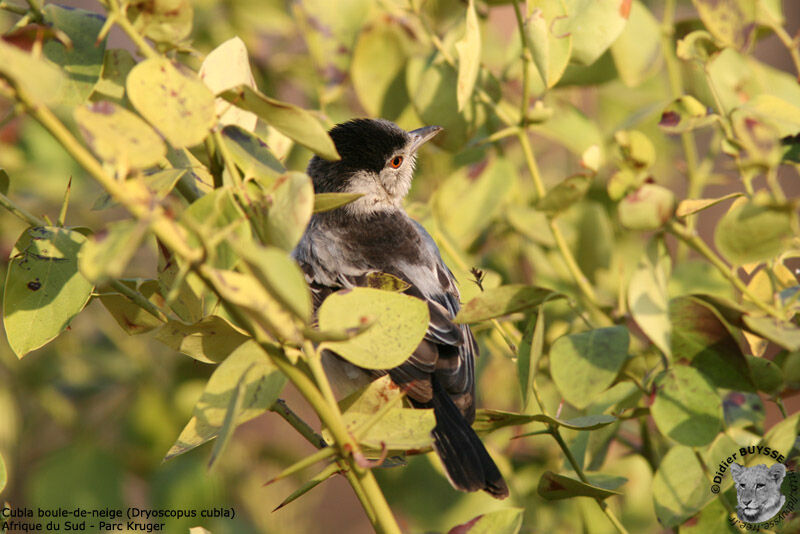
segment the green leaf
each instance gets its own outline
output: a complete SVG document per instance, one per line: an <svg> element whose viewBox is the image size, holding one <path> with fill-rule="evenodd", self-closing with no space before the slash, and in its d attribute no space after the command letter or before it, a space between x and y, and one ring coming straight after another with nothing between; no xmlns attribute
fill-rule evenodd
<svg viewBox="0 0 800 534"><path fill-rule="evenodd" d="M527 43L539 74L546 87L551 88L557 83L563 74L569 61L572 48L572 35L566 28L568 22L567 13L563 0L537 0L528 3L528 9L526 29Z"/></svg>
<svg viewBox="0 0 800 534"><path fill-rule="evenodd" d="M717 387L742 391L754 391L754 385L747 359L719 313L704 301L691 297L680 297L671 300L669 304L669 315L672 325L671 346L672 354L689 361L691 365L705 375L710 382Z"/></svg>
<svg viewBox="0 0 800 534"><path fill-rule="evenodd" d="M572 48L571 61L584 65L591 65L604 53L619 36L625 27L631 6L631 0L565 0L567 11L569 18L565 31L572 34Z"/></svg>
<svg viewBox="0 0 800 534"><path fill-rule="evenodd" d="M479 515L467 522L456 526L449 530L449 534L517 534L522 528L524 508L507 508Z"/></svg>
<svg viewBox="0 0 800 534"><path fill-rule="evenodd" d="M24 51L0 39L0 73L14 84L18 86L35 102L43 104L52 104L60 102L63 89L66 84L62 71L51 63Z"/></svg>
<svg viewBox="0 0 800 534"><path fill-rule="evenodd" d="M62 68L66 76L60 103L71 107L86 101L100 77L103 64L106 41L105 39L98 41L98 36L106 18L95 12L52 4L47 4L42 11L45 23L53 26L62 31L70 38L72 45L70 49L56 40L50 40L43 45L43 55Z"/></svg>
<svg viewBox="0 0 800 534"><path fill-rule="evenodd" d="M389 291L405 292L412 285L391 274L380 272L371 272L366 275L366 287Z"/></svg>
<svg viewBox="0 0 800 534"><path fill-rule="evenodd" d="M472 426L475 431L481 433L488 433L504 427L522 425L532 422L539 422L544 424L561 426L573 430L592 430L601 428L617 421L615 416L604 414L581 416L569 419L561 419L542 414L521 414L497 410L479 409L476 413L475 421Z"/></svg>
<svg viewBox="0 0 800 534"><path fill-rule="evenodd" d="M191 204L181 215L180 223L190 231L188 241L191 246L201 246L201 242L207 244L212 241L218 243L216 247L209 247L207 263L215 268L228 269L236 265L239 257L234 253L231 242L237 240L246 241L250 235L250 231L245 224L241 211L234 198L231 187L222 187L205 195Z"/></svg>
<svg viewBox="0 0 800 534"><path fill-rule="evenodd" d="M777 127L779 137L793 136L800 131L800 107L797 106L777 96L769 94L760 94L755 96L737 109L746 111L765 121L767 121Z"/></svg>
<svg viewBox="0 0 800 534"><path fill-rule="evenodd" d="M551 216L555 215L565 210L583 198L591 185L591 178L587 176L579 174L567 178L548 191L545 196L537 201L535 206L537 210L544 212Z"/></svg>
<svg viewBox="0 0 800 534"><path fill-rule="evenodd" d="M241 85L236 88L224 92L221 96L227 101L240 108L254 113L280 132L324 158L330 160L339 160L340 158L333 142L321 124L311 113L294 105L279 101L269 97L246 85Z"/></svg>
<svg viewBox="0 0 800 534"><path fill-rule="evenodd" d="M137 169L152 166L166 156L166 148L161 138L150 126L137 116L113 103L104 101L78 107L74 110L74 117L86 142L97 156L104 161L125 169L132 168Z"/></svg>
<svg viewBox="0 0 800 534"><path fill-rule="evenodd" d="M743 319L748 329L760 336L765 338L790 351L795 351L800 350L800 330L790 322L777 322L775 319L767 317L754 317L746 314Z"/></svg>
<svg viewBox="0 0 800 534"><path fill-rule="evenodd" d="M466 14L465 31L463 37L454 44L458 55L457 103L459 112L463 110L468 100L472 97L480 66L481 42L480 29L474 3L474 0L469 0Z"/></svg>
<svg viewBox="0 0 800 534"><path fill-rule="evenodd" d="M766 358L760 357L748 356L747 359L755 385L758 390L771 395L776 395L783 389L784 385L783 374L780 368L774 363Z"/></svg>
<svg viewBox="0 0 800 534"><path fill-rule="evenodd" d="M7 195L10 187L10 179L8 173L4 169L0 168L0 194Z"/></svg>
<svg viewBox="0 0 800 534"><path fill-rule="evenodd" d="M198 321L205 315L203 293L188 283L187 268L169 251L159 242L159 253L157 269L160 292L167 301L167 303L180 319L190 323Z"/></svg>
<svg viewBox="0 0 800 534"><path fill-rule="evenodd" d="M205 139L216 119L213 94L195 73L182 66L161 58L145 59L133 68L127 78L127 95L134 107L144 117L161 133L170 144L177 148L197 145Z"/></svg>
<svg viewBox="0 0 800 534"><path fill-rule="evenodd" d="M551 290L543 288L518 284L513 284L487 290L471 300L460 310L455 319L456 323L474 323L523 311L536 307L551 298L559 298L563 296Z"/></svg>
<svg viewBox="0 0 800 534"><path fill-rule="evenodd" d="M454 173L438 187L433 200L433 211L448 235L454 239L458 245L466 248L479 237L482 232L487 229L493 220L502 210L512 191L517 173L513 164L507 158L496 158L476 177L469 177L466 171Z"/></svg>
<svg viewBox="0 0 800 534"><path fill-rule="evenodd" d="M729 262L735 265L759 262L771 259L787 249L793 234L791 222L791 212L784 209L758 205L752 202L743 201L735 203L717 224L714 236L716 246Z"/></svg>
<svg viewBox="0 0 800 534"><path fill-rule="evenodd" d="M537 489L537 493L546 500L556 500L567 499L577 497L589 497L597 499L604 499L616 495L622 495L622 493L593 484L588 484L569 476L558 474L548 470L541 476Z"/></svg>
<svg viewBox="0 0 800 534"><path fill-rule="evenodd" d="M192 449L216 437L223 424L228 406L241 379L241 409L235 419L237 426L265 412L277 399L286 381L285 377L272 363L261 347L253 341L248 341L233 352L215 369L194 409L192 417L166 456L166 460Z"/></svg>
<svg viewBox="0 0 800 534"><path fill-rule="evenodd" d="M554 342L550 350L550 369L553 380L564 398L578 409L583 409L594 401L595 396L608 388L614 381L628 356L629 335L625 326L608 327L561 337Z"/></svg>
<svg viewBox="0 0 800 534"><path fill-rule="evenodd" d="M303 173L291 171L277 179L270 190L257 200L258 216L250 223L261 228L259 233L265 242L289 252L295 247L300 240L311 217L313 210L315 196L311 179Z"/></svg>
<svg viewBox="0 0 800 534"><path fill-rule="evenodd" d="M307 322L311 319L312 309L312 298L303 274L296 262L292 260L286 252L280 249L272 247L263 247L255 244L244 247L238 247L237 252L254 276L270 294L274 298L284 307L290 311L302 321Z"/></svg>
<svg viewBox="0 0 800 534"><path fill-rule="evenodd" d="M66 329L70 322L83 308L89 300L93 287L78 271L78 255L82 245L86 242L86 237L75 231L64 228L48 227L31 227L24 232L15 245L11 255L4 289L3 312L3 321L10 347L19 358L49 342Z"/></svg>
<svg viewBox="0 0 800 534"><path fill-rule="evenodd" d="M128 335L135 335L148 332L162 326L164 323L121 294L117 293L102 293L99 297L102 304ZM134 280L121 280L121 282L136 290L151 302L159 308L165 305L164 300L159 291L159 284L157 280L147 280L138 285Z"/></svg>
<svg viewBox="0 0 800 534"><path fill-rule="evenodd" d="M677 99L668 105L662 113L659 123L660 128L667 133L674 134L678 134L687 132L713 124L719 120L719 116L710 112L705 106L696 99L688 94Z"/></svg>
<svg viewBox="0 0 800 534"><path fill-rule="evenodd" d="M313 213L320 213L332 210L343 206L355 201L363 196L363 194L357 193L318 193L314 195L314 202Z"/></svg>
<svg viewBox="0 0 800 534"><path fill-rule="evenodd" d="M191 33L194 15L193 3L189 0L134 0L127 9L127 15L138 32L156 42L171 44L177 44L187 38Z"/></svg>
<svg viewBox="0 0 800 534"><path fill-rule="evenodd" d="M367 288L355 288L337 292L327 297L318 310L319 324L320 330L344 330L361 326L372 320L372 325L364 332L349 340L337 342L327 342L324 346L360 367L370 369L390 369L403 363L419 345L428 327L429 315L427 306L422 300L402 294Z"/></svg>
<svg viewBox="0 0 800 534"><path fill-rule="evenodd" d="M626 163L633 168L638 169L645 169L650 167L655 163L656 157L656 152L653 144L647 136L638 130L619 130L614 135L614 139L618 146L621 154Z"/></svg>
<svg viewBox="0 0 800 534"><path fill-rule="evenodd" d="M744 51L752 45L755 36L757 3L750 0L692 0L705 26L721 44Z"/></svg>
<svg viewBox="0 0 800 534"><path fill-rule="evenodd" d="M218 316L208 316L193 324L187 324L180 321L171 320L156 332L155 338L171 348L204 363L219 363L250 338L240 333L227 322Z"/></svg>
<svg viewBox="0 0 800 534"><path fill-rule="evenodd" d="M715 390L698 370L687 366L677 365L661 373L656 380L656 396L651 408L651 415L660 432L683 445L698 447L711 443L723 427L723 413L721 399Z"/></svg>
<svg viewBox="0 0 800 534"><path fill-rule="evenodd" d="M761 446L768 446L786 456L788 456L794 445L800 429L800 413L795 413L774 425L767 433L761 441Z"/></svg>
<svg viewBox="0 0 800 534"><path fill-rule="evenodd" d="M716 498L709 490L709 484L702 467L691 448L679 445L669 449L661 461L653 479L652 492L656 515L664 528L671 528L679 525L705 507L707 503Z"/></svg>
<svg viewBox="0 0 800 534"><path fill-rule="evenodd" d="M255 177L270 182L286 171L282 163L278 160L264 141L254 134L236 125L228 125L222 129L221 134L227 148L236 164L242 171L245 177Z"/></svg>
<svg viewBox="0 0 800 534"><path fill-rule="evenodd" d="M649 242L646 252L640 260L636 270L632 276L628 289L628 306L634 319L638 325L647 336L667 357L671 356L670 342L671 332L671 325L668 314L668 303L667 282L669 278L670 259L663 244L660 240L654 239Z"/></svg>
<svg viewBox="0 0 800 534"><path fill-rule="evenodd" d="M87 279L95 283L105 280L120 278L128 264L137 253L148 229L146 222L131 220L123 220L109 224L107 229L93 235L83 246L80 252L78 266L82 275Z"/></svg>
<svg viewBox="0 0 800 534"><path fill-rule="evenodd" d="M95 101L107 100L118 104L123 105L125 101L125 94L126 80L130 70L137 64L129 51L124 49L107 49L105 52L100 78L95 85L90 100Z"/></svg>
<svg viewBox="0 0 800 534"><path fill-rule="evenodd" d="M556 110L552 118L541 124L531 126L531 130L562 145L575 154L580 156L593 145L604 146L605 142L603 136L597 124L585 116L582 111L569 104L561 104Z"/></svg>
<svg viewBox="0 0 800 534"><path fill-rule="evenodd" d="M680 202L676 211L676 216L681 217L685 217L699 212L724 201L743 196L743 193L735 192L717 198L709 199L687 199Z"/></svg>
<svg viewBox="0 0 800 534"><path fill-rule="evenodd" d="M5 462L1 453L0 456L0 494L3 491L7 483L8 478L7 477L7 472Z"/></svg>
<svg viewBox="0 0 800 534"><path fill-rule="evenodd" d="M620 223L628 229L639 231L649 231L659 229L670 220L674 214L676 201L675 195L668 189L656 184L645 183L636 190L625 196L618 206L618 212Z"/></svg>
<svg viewBox="0 0 800 534"><path fill-rule="evenodd" d="M522 396L522 406L526 408L533 392L534 382L538 367L543 351L545 323L544 306L540 305L535 316L532 317L524 334L517 358L517 369L518 379Z"/></svg>
<svg viewBox="0 0 800 534"><path fill-rule="evenodd" d="M394 120L398 117L408 105L410 100L405 83L405 69L407 58L405 40L401 28L395 19L381 18L361 31L352 53L352 60L350 66L350 75L353 87L360 102L369 115Z"/></svg>
<svg viewBox="0 0 800 534"><path fill-rule="evenodd" d="M634 0L631 5L629 20L619 37L611 46L610 50L618 73L623 83L629 87L637 87L660 70L662 64L661 35L661 26L650 10L638 0Z"/></svg>
<svg viewBox="0 0 800 534"><path fill-rule="evenodd" d="M240 85L245 85L255 89L256 85L250 66L248 52L245 44L240 37L233 37L219 45L207 55L200 68L199 76L216 96ZM253 132L257 125L257 117L254 113L232 106L222 98L218 98L214 101L219 124L224 125L236 126L245 132Z"/></svg>
<svg viewBox="0 0 800 534"><path fill-rule="evenodd" d="M246 382L247 374L255 367L256 363L251 363L249 367L242 373L231 394L222 424L217 434L217 438L209 458L208 464L208 468L211 469L229 442L237 425L237 420L242 409L243 399L243 386Z"/></svg>

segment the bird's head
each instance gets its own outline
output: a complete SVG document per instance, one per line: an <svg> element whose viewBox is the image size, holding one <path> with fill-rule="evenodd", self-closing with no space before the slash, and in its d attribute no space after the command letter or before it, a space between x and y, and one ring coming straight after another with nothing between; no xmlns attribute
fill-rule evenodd
<svg viewBox="0 0 800 534"><path fill-rule="evenodd" d="M410 188L418 148L443 129L438 126L430 126L407 132L390 121L379 119L355 119L335 126L329 133L341 157L340 161L329 161L316 156L311 159L307 172L311 176L316 193L332 192L361 193L363 197L343 208L352 214L359 215L399 209L402 201Z"/></svg>

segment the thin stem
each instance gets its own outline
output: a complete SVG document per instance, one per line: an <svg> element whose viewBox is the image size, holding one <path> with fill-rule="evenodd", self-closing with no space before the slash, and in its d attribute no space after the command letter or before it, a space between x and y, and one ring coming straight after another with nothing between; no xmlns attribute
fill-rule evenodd
<svg viewBox="0 0 800 534"><path fill-rule="evenodd" d="M668 230L677 237L699 253L712 263L724 277L736 287L736 289L746 296L758 307L763 311L772 316L779 319L784 319L783 314L777 309L771 305L764 302L755 295L750 290L743 282L724 262L720 257L716 255L702 239L686 227L673 220L668 224Z"/></svg>
<svg viewBox="0 0 800 534"><path fill-rule="evenodd" d="M112 14L115 18L115 23L133 42L136 46L138 50L145 58L150 59L161 57L134 27L127 17L127 13L120 5L118 0L109 0L109 7Z"/></svg>
<svg viewBox="0 0 800 534"><path fill-rule="evenodd" d="M772 17L768 10L761 8L758 13L768 19L768 24L775 34L786 48L790 55L794 65L799 81L800 79L800 53L798 50L798 44L797 40L792 38L786 31L782 25Z"/></svg>
<svg viewBox="0 0 800 534"><path fill-rule="evenodd" d="M520 119L521 123L525 123L525 119L528 110L529 94L529 85L528 64L530 60L529 54L530 54L527 43L527 38L524 26L525 22L522 16L519 5L519 0L513 0L513 6L515 11L522 48L521 52L523 57L522 68L523 83L522 84L522 97L520 105Z"/></svg>
<svg viewBox="0 0 800 534"><path fill-rule="evenodd" d="M0 205L17 217L32 226L47 226L45 221L35 216L23 208L19 206L3 194L0 192Z"/></svg>
<svg viewBox="0 0 800 534"><path fill-rule="evenodd" d="M165 313L140 293L132 289L128 286L118 280L113 280L108 283L114 289L128 298L152 316L165 323L169 320Z"/></svg>
<svg viewBox="0 0 800 534"><path fill-rule="evenodd" d="M23 7L10 4L6 2L0 2L0 10L4 10L18 15L24 15L28 13L27 9Z"/></svg>
<svg viewBox="0 0 800 534"><path fill-rule="evenodd" d="M305 438L315 447L319 449L326 447L327 445L323 437L314 431L312 427L292 411L283 399L277 399L269 409L271 411L279 415Z"/></svg>
<svg viewBox="0 0 800 534"><path fill-rule="evenodd" d="M784 419L788 418L787 410L786 409L782 399L780 397L776 397L774 400L775 403L778 407Z"/></svg>

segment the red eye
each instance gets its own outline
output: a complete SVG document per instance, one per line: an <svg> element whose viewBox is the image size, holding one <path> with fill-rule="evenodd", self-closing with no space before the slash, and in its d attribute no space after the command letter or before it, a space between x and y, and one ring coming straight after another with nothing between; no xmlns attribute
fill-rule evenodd
<svg viewBox="0 0 800 534"><path fill-rule="evenodd" d="M401 156L396 156L390 161L390 165L394 168L399 168L403 161L403 157Z"/></svg>

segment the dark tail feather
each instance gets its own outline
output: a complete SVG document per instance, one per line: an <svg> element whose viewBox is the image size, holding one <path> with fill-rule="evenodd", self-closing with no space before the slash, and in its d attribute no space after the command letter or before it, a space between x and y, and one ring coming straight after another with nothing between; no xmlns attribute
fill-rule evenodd
<svg viewBox="0 0 800 534"><path fill-rule="evenodd" d="M451 482L456 489L469 492L483 490L499 500L508 497L509 491L505 481L491 457L478 436L465 419L448 394L434 379L434 388L432 404L437 424L433 431L434 448L440 457Z"/></svg>

